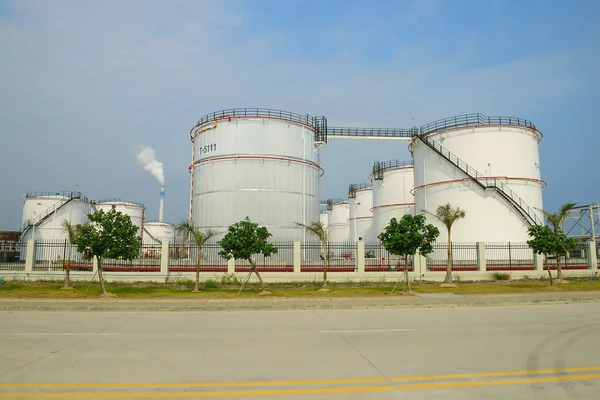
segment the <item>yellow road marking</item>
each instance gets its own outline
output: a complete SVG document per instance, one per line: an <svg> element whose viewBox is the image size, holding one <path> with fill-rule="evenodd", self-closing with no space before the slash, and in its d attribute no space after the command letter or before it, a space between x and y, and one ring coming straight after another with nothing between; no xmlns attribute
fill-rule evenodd
<svg viewBox="0 0 600 400"><path fill-rule="evenodd" d="M499 377L525 375L538 375L547 374L564 373L583 372L598 371L600 370L600 366L592 366L588 367L578 367L558 369L548 369L525 371L527 370L515 371L506 371L492 372L472 373L450 374L437 375L415 376L408 376L394 377L390 378L390 381L406 381L429 380L442 380L481 377Z"/></svg>
<svg viewBox="0 0 600 400"><path fill-rule="evenodd" d="M94 398L192 398L219 397L279 396L288 395L308 395L325 394L378 392L400 390L421 390L445 388L455 388L526 384L533 383L561 382L600 379L600 374L590 374L577 376L529 378L514 380L501 380L474 382L461 382L431 383L395 386L372 386L337 388L309 389L296 389L228 391L208 392L109 392L71 392L29 393L25 392L15 393L0 393L0 398L35 398L39 399L58 398L64 399L71 398L81 398L85 399Z"/></svg>
<svg viewBox="0 0 600 400"><path fill-rule="evenodd" d="M34 389L120 389L185 388L244 387L296 386L319 385L351 384L368 383L386 383L386 378L355 378L311 380L266 381L230 382L203 382L181 383L0 383L0 389L13 389L17 388ZM401 381L405 382L429 380L443 380L478 377L497 377L527 375L534 375L566 373L600 371L600 366L592 366L588 367L578 367L558 369L546 369L527 371L508 371L473 373L433 375L390 377L389 381L397 382Z"/></svg>
<svg viewBox="0 0 600 400"><path fill-rule="evenodd" d="M367 386L363 387L334 388L324 389L300 389L278 390L238 391L200 392L162 392L158 393L146 392L128 392L76 393L72 392L60 393L0 393L0 398L38 398L42 399L51 398L58 398L62 399L71 398L192 398L215 397L238 397L261 396L303 395L331 394L338 393L355 393L393 391L398 389L394 386Z"/></svg>
<svg viewBox="0 0 600 400"><path fill-rule="evenodd" d="M471 387L486 386L509 385L516 385L532 383L562 382L600 379L600 374L589 374L589 375L549 377L527 378L514 380L499 380L470 382L455 382L433 383L429 383L406 385L400 385L399 390L418 390L431 389L448 388Z"/></svg>

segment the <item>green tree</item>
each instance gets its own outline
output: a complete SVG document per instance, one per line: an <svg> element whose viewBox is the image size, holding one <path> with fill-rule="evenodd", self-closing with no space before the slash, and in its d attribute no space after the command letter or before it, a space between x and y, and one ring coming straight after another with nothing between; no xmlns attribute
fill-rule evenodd
<svg viewBox="0 0 600 400"><path fill-rule="evenodd" d="M426 224L426 219L424 215L414 215L406 214L399 220L393 217L380 235L380 239L384 248L390 253L399 256L407 257L415 255L418 252L425 257L433 251L433 244L440 234L439 229L430 224ZM408 266L404 270L405 283L408 282L408 289L410 292L410 284L408 280ZM397 264L400 265L400 258Z"/></svg>
<svg viewBox="0 0 600 400"><path fill-rule="evenodd" d="M76 226L71 223L67 220L63 219L61 226L63 231L67 236L69 244L68 253L68 258L66 263L64 267L65 271L65 276L64 285L62 289L73 289L70 285L71 258L72 256L72 247L75 243L77 233L76 230Z"/></svg>
<svg viewBox="0 0 600 400"><path fill-rule="evenodd" d="M437 218L441 223L443 223L447 230L447 266L446 275L444 281L444 285L449 286L453 286L452 269L452 250L451 233L452 227L456 221L465 217L466 215L466 211L460 209L459 207L453 208L450 203L446 203L446 204L438 206L435 214L427 213Z"/></svg>
<svg viewBox="0 0 600 400"><path fill-rule="evenodd" d="M312 222L309 226L301 223L296 223L296 225L304 228L308 232L317 237L321 244L323 248L324 253L323 260L323 275L322 290L328 290L327 271L328 247L328 234L327 229L320 220L319 222Z"/></svg>
<svg viewBox="0 0 600 400"><path fill-rule="evenodd" d="M88 257L96 257L98 264L98 273L101 289L104 296L110 295L106 290L104 283L102 272L102 266L105 258L131 260L139 256L139 251L141 247L141 240L137 233L138 227L132 223L131 218L127 215L117 211L114 205L110 211L99 210L87 215L89 222L85 224L76 226L76 233L75 242L78 252L82 252Z"/></svg>
<svg viewBox="0 0 600 400"><path fill-rule="evenodd" d="M550 280L550 285L553 285L552 275L549 267L548 266L548 255L553 254L557 256L557 263L558 261L558 254L565 254L576 247L577 243L575 239L569 238L561 231L556 232L548 226L544 225L532 225L528 230L528 234L531 239L527 241L528 246L536 253L544 255L544 261ZM560 279L562 279L562 274Z"/></svg>
<svg viewBox="0 0 600 400"><path fill-rule="evenodd" d="M562 225L570 210L572 210L576 205L576 203L566 203L559 207L558 212L552 213L543 209L542 211L546 218L547 222L551 225L553 229L556 234L562 232ZM561 264L561 257L567 254L565 252L561 254L559 249L559 253L555 253L557 258L557 281L563 281L563 274Z"/></svg>
<svg viewBox="0 0 600 400"><path fill-rule="evenodd" d="M242 285L241 290L254 271L262 287L262 294L270 294L266 291L264 283L256 267L256 262L251 258L255 255L262 254L265 258L278 252L277 247L267 241L272 235L268 232L267 228L251 221L247 216L246 219L233 224L228 227L228 231L219 243L222 249L219 253L222 257L229 259L233 258L247 261L250 265L251 269L247 279Z"/></svg>
<svg viewBox="0 0 600 400"><path fill-rule="evenodd" d="M198 253L197 257L196 268L196 274L194 287L193 292L199 292L199 281L201 264L202 248L206 242L218 234L218 232L213 230L209 229L204 232L197 228L187 221L183 221L176 227L177 231L190 241L196 244Z"/></svg>

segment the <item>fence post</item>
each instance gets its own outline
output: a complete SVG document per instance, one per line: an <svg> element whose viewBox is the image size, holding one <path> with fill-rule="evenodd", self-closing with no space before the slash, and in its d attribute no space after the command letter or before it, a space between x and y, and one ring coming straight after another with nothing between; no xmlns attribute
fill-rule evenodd
<svg viewBox="0 0 600 400"><path fill-rule="evenodd" d="M420 253L418 252L414 256L414 266L415 272L419 274L419 281L422 281L422 279L424 275L427 271L427 258Z"/></svg>
<svg viewBox="0 0 600 400"><path fill-rule="evenodd" d="M297 241L293 241L293 272L296 273L300 273L301 271L301 242Z"/></svg>
<svg viewBox="0 0 600 400"><path fill-rule="evenodd" d="M594 240L590 240L589 243L588 254L587 259L588 257L588 264L591 270L598 270L598 261L597 257L596 244Z"/></svg>
<svg viewBox="0 0 600 400"><path fill-rule="evenodd" d="M27 240L26 254L25 273L29 273L33 272L33 267L35 264L35 242L32 238Z"/></svg>
<svg viewBox="0 0 600 400"><path fill-rule="evenodd" d="M236 273L235 272L235 259L233 258L230 259L228 259L227 266L228 271L227 269L228 274Z"/></svg>
<svg viewBox="0 0 600 400"><path fill-rule="evenodd" d="M486 249L485 242L477 242L476 244L477 260L477 266L479 271L486 271L487 264L486 253Z"/></svg>
<svg viewBox="0 0 600 400"><path fill-rule="evenodd" d="M360 240L359 240L357 244L356 263L357 272L360 273L364 273L365 271L365 245L364 241Z"/></svg>
<svg viewBox="0 0 600 400"><path fill-rule="evenodd" d="M543 272L544 264L544 255L540 254L534 252L534 270Z"/></svg>
<svg viewBox="0 0 600 400"><path fill-rule="evenodd" d="M167 275L169 271L170 249L170 241L168 240L163 240L162 243L161 248L160 269L161 274L163 274Z"/></svg>

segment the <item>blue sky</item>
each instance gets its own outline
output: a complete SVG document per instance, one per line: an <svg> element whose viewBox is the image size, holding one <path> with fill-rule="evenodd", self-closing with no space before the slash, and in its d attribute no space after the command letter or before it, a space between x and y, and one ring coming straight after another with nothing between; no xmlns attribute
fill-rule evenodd
<svg viewBox="0 0 600 400"><path fill-rule="evenodd" d="M521 117L533 121L546 135L540 147L542 177L549 183L544 192L544 207L554 209L568 200L583 204L600 201L600 191L595 172L600 132L595 118L600 104L600 1L472 1L296 1L288 0L222 1L0 1L0 115L1 126L0 165L2 176L0 231L20 228L21 194L30 191L82 190L91 198L119 197L145 203L150 216L158 214L158 190L153 178L136 163L135 154L143 144L152 146L165 166L166 192L165 219L174 223L186 217L188 204L190 145L188 131L200 117L211 112L231 107L265 107L326 116L332 126L408 127L455 115L477 112ZM373 161L410 158L405 143L331 141L321 154L324 170L321 198L345 196L348 184L366 181Z"/></svg>

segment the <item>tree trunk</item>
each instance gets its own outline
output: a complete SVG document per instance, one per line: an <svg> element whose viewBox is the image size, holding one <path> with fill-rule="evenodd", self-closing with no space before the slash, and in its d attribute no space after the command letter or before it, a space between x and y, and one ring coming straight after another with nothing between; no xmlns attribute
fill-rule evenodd
<svg viewBox="0 0 600 400"><path fill-rule="evenodd" d="M196 273L194 287L193 292L199 292L199 282L200 276L201 256L201 249L199 246L198 251L198 253L196 269Z"/></svg>
<svg viewBox="0 0 600 400"><path fill-rule="evenodd" d="M324 252L325 252L323 264L323 279L322 288L325 289L328 287L327 276L327 257L328 253L327 248L327 243L324 243Z"/></svg>
<svg viewBox="0 0 600 400"><path fill-rule="evenodd" d="M405 280L408 288L408 292L411 292L410 281L409 282L408 270L409 266L408 257L409 256L405 255L405 261L404 270Z"/></svg>
<svg viewBox="0 0 600 400"><path fill-rule="evenodd" d="M256 267L255 263L251 260L250 259L251 269L256 275L259 281L263 292L265 292L266 291L264 283Z"/></svg>
<svg viewBox="0 0 600 400"><path fill-rule="evenodd" d="M452 273L452 254L451 237L451 233L449 228L448 230L448 234L447 255L447 265L446 274L444 282L444 284L453 284Z"/></svg>
<svg viewBox="0 0 600 400"><path fill-rule="evenodd" d="M71 257L72 245L69 243L68 259L65 268L65 279L63 288L66 289L70 289L70 275L71 261Z"/></svg>
<svg viewBox="0 0 600 400"><path fill-rule="evenodd" d="M102 259L99 257L97 258L98 262L98 275L101 288L102 292L102 294L106 294L108 293L105 287L105 286L102 273Z"/></svg>
<svg viewBox="0 0 600 400"><path fill-rule="evenodd" d="M549 276L550 282L551 287L553 284L552 276L551 271L548 265L548 257L545 253L545 262L546 268Z"/></svg>
<svg viewBox="0 0 600 400"><path fill-rule="evenodd" d="M561 266L561 259L562 255L557 254L556 256L557 262L557 281L561 282L563 279L563 274Z"/></svg>

